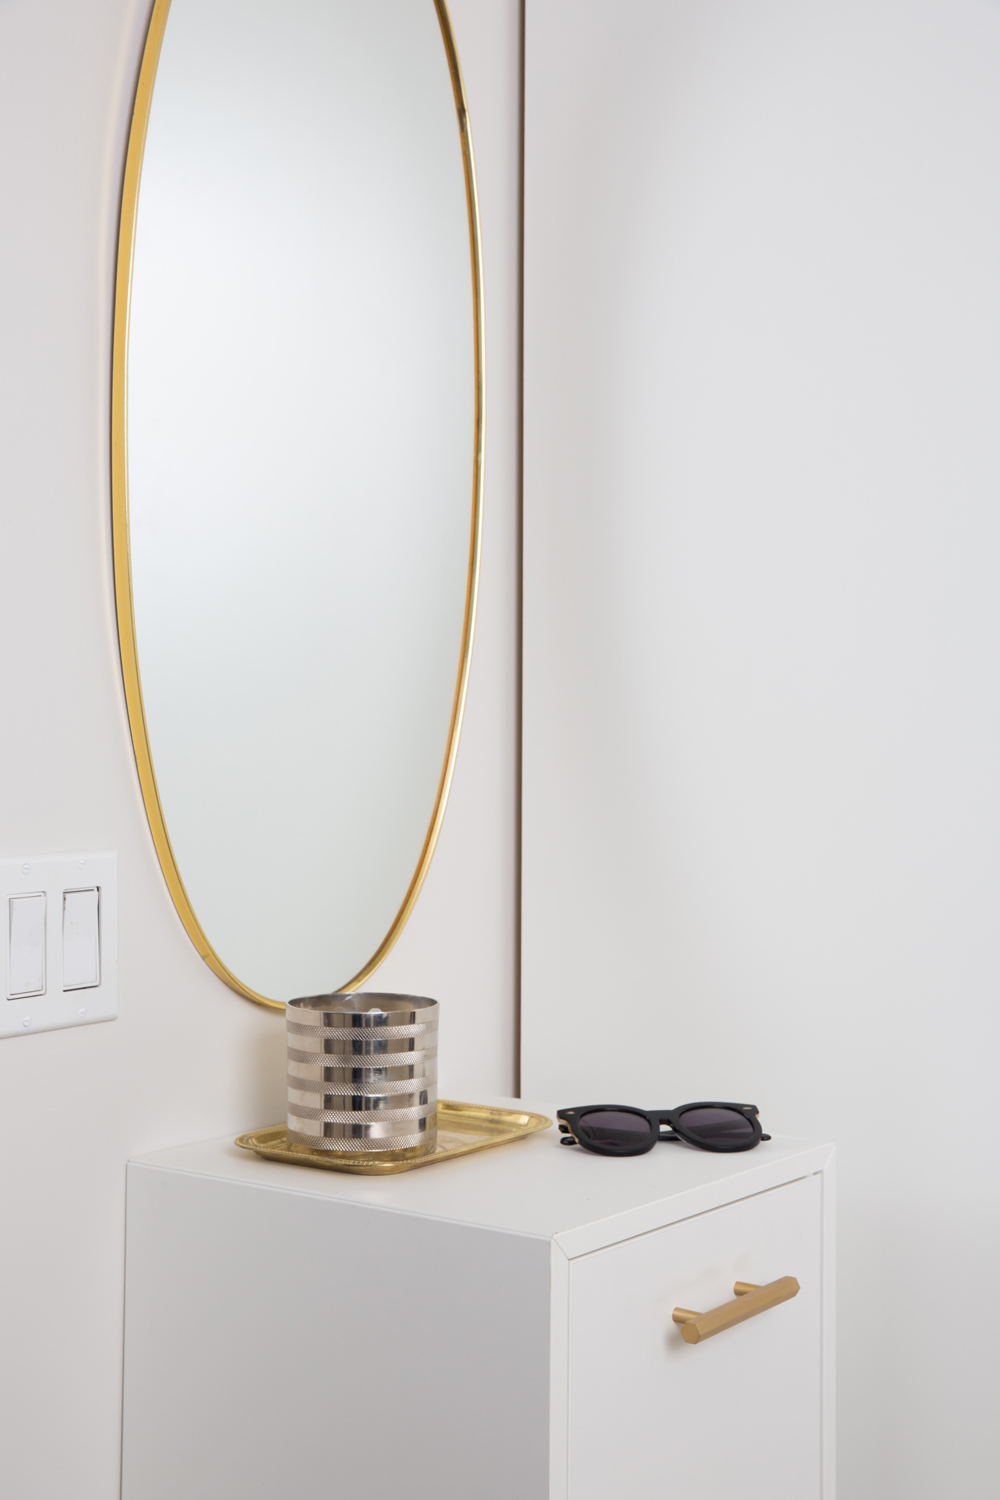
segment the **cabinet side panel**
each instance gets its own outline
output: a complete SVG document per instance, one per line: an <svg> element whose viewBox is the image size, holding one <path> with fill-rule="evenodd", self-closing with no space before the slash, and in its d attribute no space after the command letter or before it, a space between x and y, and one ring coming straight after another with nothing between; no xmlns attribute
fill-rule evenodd
<svg viewBox="0 0 1000 1500"><path fill-rule="evenodd" d="M836 1492L836 1181L835 1160L832 1156L819 1178L822 1186L823 1285L822 1334L822 1500L835 1500Z"/></svg>
<svg viewBox="0 0 1000 1500"><path fill-rule="evenodd" d="M129 1169L122 1500L276 1500L358 1493L370 1500L510 1500L548 1500L549 1243L365 1206L134 1165Z"/></svg>

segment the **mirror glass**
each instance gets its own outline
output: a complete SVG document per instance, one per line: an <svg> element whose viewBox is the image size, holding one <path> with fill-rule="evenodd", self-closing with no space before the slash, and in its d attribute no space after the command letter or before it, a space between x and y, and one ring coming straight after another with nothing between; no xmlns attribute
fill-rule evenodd
<svg viewBox="0 0 1000 1500"><path fill-rule="evenodd" d="M273 1002L362 983L392 943L420 886L444 810L467 681L478 562L482 432L478 244L472 164L458 69L443 4L428 0L170 0L155 7L138 91L124 192L116 313L114 416L116 582L124 675L140 778L157 849L181 918L211 966L244 994Z"/></svg>

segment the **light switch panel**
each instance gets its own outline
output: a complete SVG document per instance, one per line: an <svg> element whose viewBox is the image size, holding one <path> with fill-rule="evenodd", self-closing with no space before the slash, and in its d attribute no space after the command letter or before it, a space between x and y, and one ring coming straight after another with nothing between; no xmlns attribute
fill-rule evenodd
<svg viewBox="0 0 1000 1500"><path fill-rule="evenodd" d="M0 1004L0 1038L115 1019L117 1015L117 854L105 853L44 856L0 860L0 911L3 915L6 956L6 993Z"/></svg>

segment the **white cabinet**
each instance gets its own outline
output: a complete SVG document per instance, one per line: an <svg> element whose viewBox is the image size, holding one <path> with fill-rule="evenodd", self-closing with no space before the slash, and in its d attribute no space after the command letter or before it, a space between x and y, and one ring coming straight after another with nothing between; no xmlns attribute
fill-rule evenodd
<svg viewBox="0 0 1000 1500"><path fill-rule="evenodd" d="M667 1144L642 1157L614 1161L564 1147L550 1130L517 1144L389 1178L354 1177L262 1161L221 1140L155 1153L129 1164L122 1500L335 1500L355 1494L379 1500L667 1500L832 1500L832 1149L778 1139L745 1154L724 1157ZM799 1295L700 1344L686 1344L671 1316L674 1306L706 1311L733 1298L735 1282L765 1283L795 1275Z"/></svg>

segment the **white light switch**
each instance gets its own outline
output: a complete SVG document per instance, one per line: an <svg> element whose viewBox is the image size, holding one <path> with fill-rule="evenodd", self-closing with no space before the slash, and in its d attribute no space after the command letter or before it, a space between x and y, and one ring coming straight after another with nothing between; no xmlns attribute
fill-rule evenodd
<svg viewBox="0 0 1000 1500"><path fill-rule="evenodd" d="M7 999L39 995L45 992L45 961L46 897L43 892L8 897L8 960Z"/></svg>
<svg viewBox="0 0 1000 1500"><path fill-rule="evenodd" d="M0 1040L114 1020L118 1015L117 854L109 851L0 858L0 937L4 950L0 962L6 975L6 999L0 996Z"/></svg>
<svg viewBox="0 0 1000 1500"><path fill-rule="evenodd" d="M100 931L99 916L100 894L98 887L63 892L63 948L62 987L65 991L97 987L100 982Z"/></svg>

